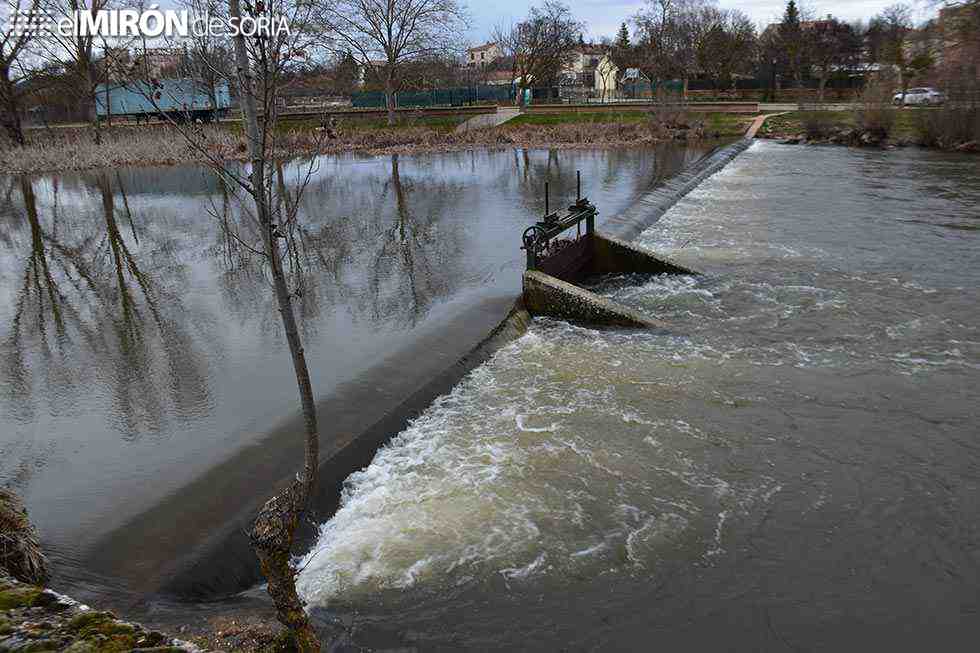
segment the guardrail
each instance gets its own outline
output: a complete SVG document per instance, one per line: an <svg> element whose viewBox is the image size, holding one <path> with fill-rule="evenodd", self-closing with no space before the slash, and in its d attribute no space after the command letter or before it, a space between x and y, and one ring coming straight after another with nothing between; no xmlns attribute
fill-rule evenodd
<svg viewBox="0 0 980 653"><path fill-rule="evenodd" d="M291 109L287 108L279 111L279 118L287 120L313 118L326 118L333 117L337 118L350 117L354 118L369 117L385 117L388 113L387 109L375 109L341 108L335 109L325 108L307 109L301 108ZM475 105L477 106L458 107L446 106L440 107L396 108L394 113L398 116L422 115L431 116L460 115L479 115L497 112L497 105Z"/></svg>

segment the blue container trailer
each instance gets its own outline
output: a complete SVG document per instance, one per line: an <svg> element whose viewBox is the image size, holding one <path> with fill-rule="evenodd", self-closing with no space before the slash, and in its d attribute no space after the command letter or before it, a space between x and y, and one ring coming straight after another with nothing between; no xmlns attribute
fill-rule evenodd
<svg viewBox="0 0 980 653"><path fill-rule="evenodd" d="M209 122L227 115L232 104L227 81L218 82L215 86L213 102L207 86L198 81L186 79L161 79L98 85L96 91L96 111L99 119L122 118L134 119L138 122L156 117L160 119L170 118L178 122L191 121Z"/></svg>

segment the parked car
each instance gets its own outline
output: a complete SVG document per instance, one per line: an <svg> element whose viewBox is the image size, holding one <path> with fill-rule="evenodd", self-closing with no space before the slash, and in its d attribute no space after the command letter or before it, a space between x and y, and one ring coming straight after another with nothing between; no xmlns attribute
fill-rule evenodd
<svg viewBox="0 0 980 653"><path fill-rule="evenodd" d="M943 103L945 99L942 93L930 87L920 87L916 88L911 88L906 91L904 98L904 105L939 105ZM893 103L897 105L903 104L902 92L897 92L893 98Z"/></svg>

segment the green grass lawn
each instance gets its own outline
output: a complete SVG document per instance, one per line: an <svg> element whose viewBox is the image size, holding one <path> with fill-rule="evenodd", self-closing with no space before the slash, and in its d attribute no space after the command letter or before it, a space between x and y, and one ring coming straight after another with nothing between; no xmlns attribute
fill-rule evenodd
<svg viewBox="0 0 980 653"><path fill-rule="evenodd" d="M629 111L617 112L613 111L591 112L569 111L565 112L532 114L534 113L525 113L504 124L510 128L526 125L595 124L636 123L647 122L652 118L647 111ZM710 133L718 132L721 136L741 136L754 116L743 114L721 113L692 113L690 120L704 120L706 129Z"/></svg>
<svg viewBox="0 0 980 653"><path fill-rule="evenodd" d="M855 111L797 111L769 118L764 125L765 131L788 134L806 133L805 125L808 121L817 120L829 125L834 128L852 128L857 126L857 115ZM905 108L896 110L895 122L890 138L911 138L916 136L918 132L918 121L921 116L921 112L934 110L927 108Z"/></svg>
<svg viewBox="0 0 980 653"><path fill-rule="evenodd" d="M396 125L388 127L386 117L370 116L359 116L352 112L351 114L338 116L336 120L337 127L342 130L353 131L364 131L384 129L406 129L414 127L425 127L441 132L449 132L473 115L427 116L423 115L419 116L401 114L397 116ZM303 117L305 118L281 119L277 125L277 133L313 131L324 123L320 117ZM223 123L232 132L239 135L244 132L240 122Z"/></svg>
<svg viewBox="0 0 980 653"><path fill-rule="evenodd" d="M343 127L366 130L371 129L401 129L415 127L425 127L438 131L450 132L463 122L477 114L430 116L421 115L417 116L399 114L395 125L391 127L387 124L387 119L383 117L362 118L354 116L342 116L337 119L338 124Z"/></svg>
<svg viewBox="0 0 980 653"><path fill-rule="evenodd" d="M574 123L620 123L641 122L649 119L648 113L642 111L622 112L571 112L545 113L525 113L507 122L508 126L517 127L527 125L552 125Z"/></svg>

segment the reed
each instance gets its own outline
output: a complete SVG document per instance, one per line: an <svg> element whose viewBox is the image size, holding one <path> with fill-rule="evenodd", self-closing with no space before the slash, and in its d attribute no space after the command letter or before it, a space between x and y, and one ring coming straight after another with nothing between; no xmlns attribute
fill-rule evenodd
<svg viewBox="0 0 980 653"><path fill-rule="evenodd" d="M0 488L0 568L22 582L40 585L45 583L48 577L45 558L41 549L37 533L29 520L26 510L18 496L6 488Z"/></svg>

